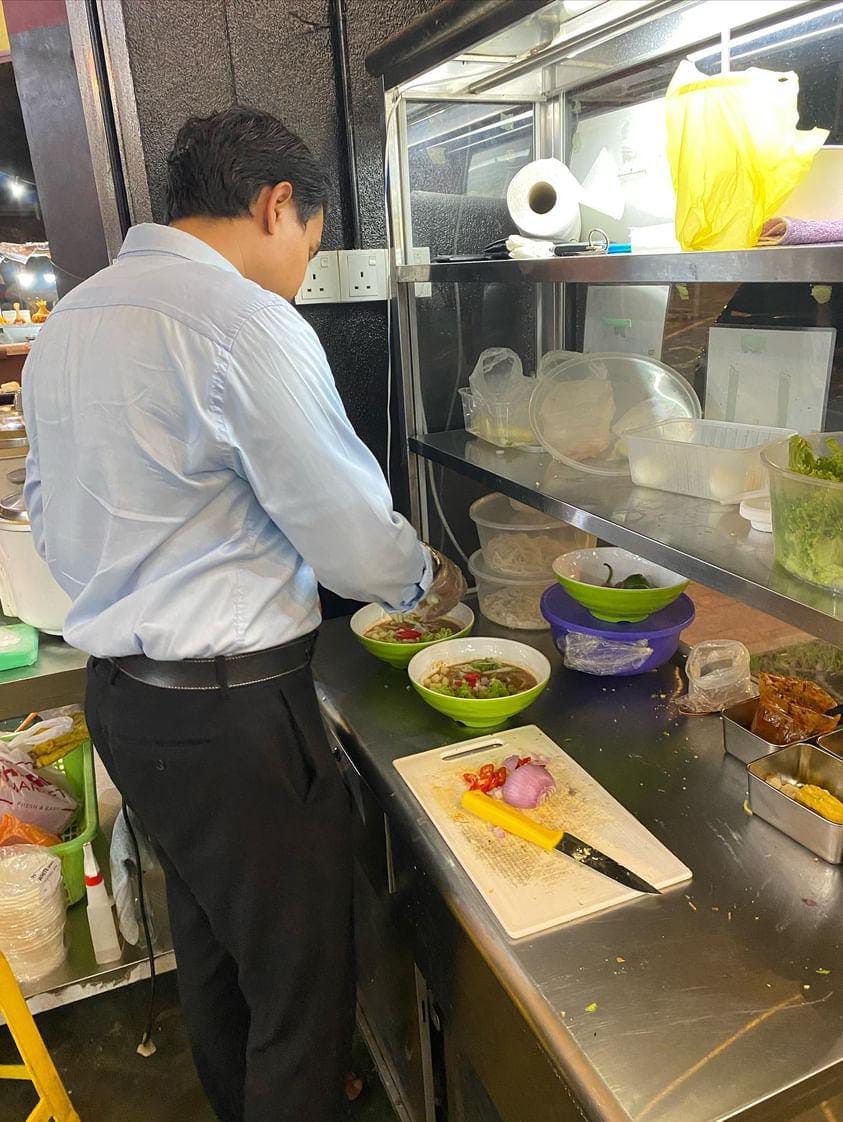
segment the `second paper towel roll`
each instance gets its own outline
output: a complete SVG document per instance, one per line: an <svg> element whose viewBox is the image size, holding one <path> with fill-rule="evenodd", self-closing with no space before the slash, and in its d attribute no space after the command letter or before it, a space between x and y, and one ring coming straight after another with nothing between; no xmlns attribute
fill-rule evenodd
<svg viewBox="0 0 843 1122"><path fill-rule="evenodd" d="M521 233L529 237L551 239L559 242L577 240L581 231L580 204L582 190L579 183L564 163L554 158L536 160L523 168L512 178L507 191L507 204L510 215Z"/></svg>

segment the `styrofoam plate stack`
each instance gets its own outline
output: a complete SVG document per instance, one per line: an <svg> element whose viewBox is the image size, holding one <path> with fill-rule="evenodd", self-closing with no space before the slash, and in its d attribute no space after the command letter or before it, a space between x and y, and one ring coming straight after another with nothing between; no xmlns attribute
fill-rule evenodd
<svg viewBox="0 0 843 1122"><path fill-rule="evenodd" d="M65 895L62 879L60 859L40 846L0 846L0 946L18 980L22 982L37 980L58 967L64 961Z"/></svg>

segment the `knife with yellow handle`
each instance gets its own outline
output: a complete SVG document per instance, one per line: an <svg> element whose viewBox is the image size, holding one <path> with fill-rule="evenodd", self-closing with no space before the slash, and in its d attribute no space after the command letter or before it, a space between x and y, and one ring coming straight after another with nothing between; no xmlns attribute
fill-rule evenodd
<svg viewBox="0 0 843 1122"><path fill-rule="evenodd" d="M480 791L470 790L462 794L461 806L474 815L505 831L537 845L548 851L556 849L589 868L623 885L639 892L659 894L659 890L633 872L601 852L588 845L570 833L545 827L517 809Z"/></svg>

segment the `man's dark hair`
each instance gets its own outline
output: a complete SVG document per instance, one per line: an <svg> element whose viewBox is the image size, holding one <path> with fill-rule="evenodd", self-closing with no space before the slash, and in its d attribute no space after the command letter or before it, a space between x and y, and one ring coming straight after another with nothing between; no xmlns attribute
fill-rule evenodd
<svg viewBox="0 0 843 1122"><path fill-rule="evenodd" d="M190 117L180 129L168 159L167 194L168 221L200 215L214 217L238 217L247 215L262 187L290 181L299 216L303 224L327 204L329 185L328 177L303 141L271 114L239 106L205 117Z"/></svg>

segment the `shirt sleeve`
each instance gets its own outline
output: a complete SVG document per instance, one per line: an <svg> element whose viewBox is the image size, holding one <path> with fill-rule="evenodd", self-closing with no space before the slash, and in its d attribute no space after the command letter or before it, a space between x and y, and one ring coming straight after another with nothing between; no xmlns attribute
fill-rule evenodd
<svg viewBox="0 0 843 1122"><path fill-rule="evenodd" d="M314 332L292 307L273 305L254 315L237 334L223 388L221 414L236 469L249 481L261 505L326 588L345 598L379 602L394 610L407 611L415 605L432 582L432 561L410 524L392 508L392 498L377 461L354 432L338 394L324 351Z"/></svg>
<svg viewBox="0 0 843 1122"><path fill-rule="evenodd" d="M23 408L29 449L27 457L24 490L24 500L30 524L32 540L37 552L42 559L46 559L46 551L43 526L43 504L42 485L38 449L38 438L34 404L31 399L31 387L34 378L31 372L29 379L23 378Z"/></svg>

